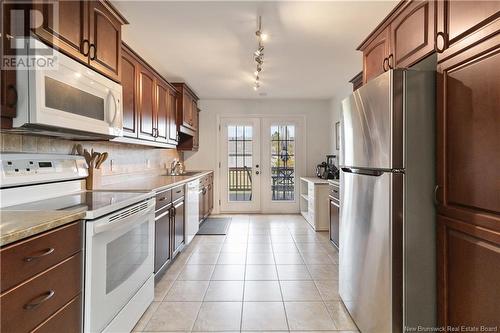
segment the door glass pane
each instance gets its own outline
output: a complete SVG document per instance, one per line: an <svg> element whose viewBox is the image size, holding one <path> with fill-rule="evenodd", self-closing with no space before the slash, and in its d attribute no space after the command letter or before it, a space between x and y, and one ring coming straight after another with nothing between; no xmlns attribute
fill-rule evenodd
<svg viewBox="0 0 500 333"><path fill-rule="evenodd" d="M252 201L252 168L253 162L252 158L253 130L252 126L242 125L228 125L228 132L228 189L229 201Z"/></svg>
<svg viewBox="0 0 500 333"><path fill-rule="evenodd" d="M144 263L148 256L149 242L148 226L149 222L146 221L118 238L110 242L106 246L106 294L108 294L124 282Z"/></svg>
<svg viewBox="0 0 500 333"><path fill-rule="evenodd" d="M272 200L279 201L294 201L295 185L294 183L295 179L295 125L282 125L280 126L271 126L271 182Z"/></svg>

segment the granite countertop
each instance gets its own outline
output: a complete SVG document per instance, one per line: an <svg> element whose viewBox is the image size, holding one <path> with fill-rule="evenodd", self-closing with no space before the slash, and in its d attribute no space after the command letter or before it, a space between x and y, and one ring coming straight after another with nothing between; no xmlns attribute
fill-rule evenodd
<svg viewBox="0 0 500 333"><path fill-rule="evenodd" d="M301 177L301 179L315 184L322 185L327 185L329 184L327 179L323 179L318 177Z"/></svg>
<svg viewBox="0 0 500 333"><path fill-rule="evenodd" d="M58 211L54 210L40 211L41 210L25 211L2 209L0 216L0 247L14 242L55 228L74 221L81 219L85 216L85 212L86 208L80 207L73 210Z"/></svg>
<svg viewBox="0 0 500 333"><path fill-rule="evenodd" d="M6 208L2 209L0 213L0 247L14 242L55 228L74 221L81 219L85 216L86 207L79 206L73 209L57 210L42 209L28 210L18 210ZM142 191L147 192L163 190L180 185L212 173L214 171L200 171L188 176L158 176L146 177L104 186L101 190L132 191Z"/></svg>
<svg viewBox="0 0 500 333"><path fill-rule="evenodd" d="M101 190L116 190L123 191L121 190L136 191L155 191L155 192L168 189L176 186L184 184L191 181L209 174L214 171L200 171L195 174L187 176L169 176L167 175L153 176L133 179L125 181L121 181L120 183L109 184L102 186Z"/></svg>

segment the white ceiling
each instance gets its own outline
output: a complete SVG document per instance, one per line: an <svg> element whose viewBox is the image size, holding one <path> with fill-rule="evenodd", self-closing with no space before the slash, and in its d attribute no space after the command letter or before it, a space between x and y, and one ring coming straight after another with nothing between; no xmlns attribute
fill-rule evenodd
<svg viewBox="0 0 500 333"><path fill-rule="evenodd" d="M171 82L186 81L201 98L262 98L261 93L267 94L267 98L330 98L335 96L337 91L346 91L350 79L362 69L361 53L354 49L389 12L398 1L310 1L306 2L288 1L273 2L269 1L114 1L113 3L131 24L123 27L123 39L148 62ZM252 55L258 45L255 35L258 14L262 15L263 29L270 36L265 45L264 71L261 76L261 87L256 93L253 88L255 65Z"/></svg>

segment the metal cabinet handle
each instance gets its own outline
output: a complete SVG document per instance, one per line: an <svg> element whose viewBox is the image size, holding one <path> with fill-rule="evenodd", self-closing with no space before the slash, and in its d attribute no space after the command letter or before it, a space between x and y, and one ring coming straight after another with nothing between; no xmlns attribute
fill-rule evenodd
<svg viewBox="0 0 500 333"><path fill-rule="evenodd" d="M34 299L29 303L24 305L23 308L27 310L31 310L36 308L46 301L53 297L55 295L55 291L54 290L50 290L48 291L42 295Z"/></svg>
<svg viewBox="0 0 500 333"><path fill-rule="evenodd" d="M383 63L383 69L385 73L388 69L388 58L384 58ZM386 66L387 64L387 68Z"/></svg>
<svg viewBox="0 0 500 333"><path fill-rule="evenodd" d="M89 48L90 61L91 60L96 60L96 51L97 49L95 44L91 44ZM90 51L93 50L93 52Z"/></svg>
<svg viewBox="0 0 500 333"><path fill-rule="evenodd" d="M434 203L436 206L440 204L438 198L438 191L440 187L439 185L436 185L434 189L434 194L433 199Z"/></svg>
<svg viewBox="0 0 500 333"><path fill-rule="evenodd" d="M7 86L7 91L13 92L14 98L12 102L7 102L6 106L10 108L12 108L16 107L18 100L18 95L16 87L13 85L11 84Z"/></svg>
<svg viewBox="0 0 500 333"><path fill-rule="evenodd" d="M24 259L25 262L30 262L36 259L38 259L46 256L51 254L56 250L53 248L49 248L45 250L44 251L44 252L39 255L32 256L26 257Z"/></svg>
<svg viewBox="0 0 500 333"><path fill-rule="evenodd" d="M392 53L388 56L387 61L388 67L389 69L393 69L394 68L393 59L394 61L394 57Z"/></svg>
<svg viewBox="0 0 500 333"><path fill-rule="evenodd" d="M81 53L85 56L88 56L90 51L90 43L88 39L83 39L81 45L80 49Z"/></svg>
<svg viewBox="0 0 500 333"><path fill-rule="evenodd" d="M439 31L435 36L435 51L438 53L442 53L448 46L448 40L447 35L445 32ZM438 44L438 39L442 39L442 47L439 47Z"/></svg>

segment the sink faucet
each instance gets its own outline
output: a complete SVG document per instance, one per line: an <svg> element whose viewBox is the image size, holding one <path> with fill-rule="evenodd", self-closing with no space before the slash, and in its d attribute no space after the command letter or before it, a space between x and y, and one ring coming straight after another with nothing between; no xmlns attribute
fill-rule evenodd
<svg viewBox="0 0 500 333"><path fill-rule="evenodd" d="M182 165L178 159L175 159L171 162L170 175L177 175L179 174L177 169Z"/></svg>

